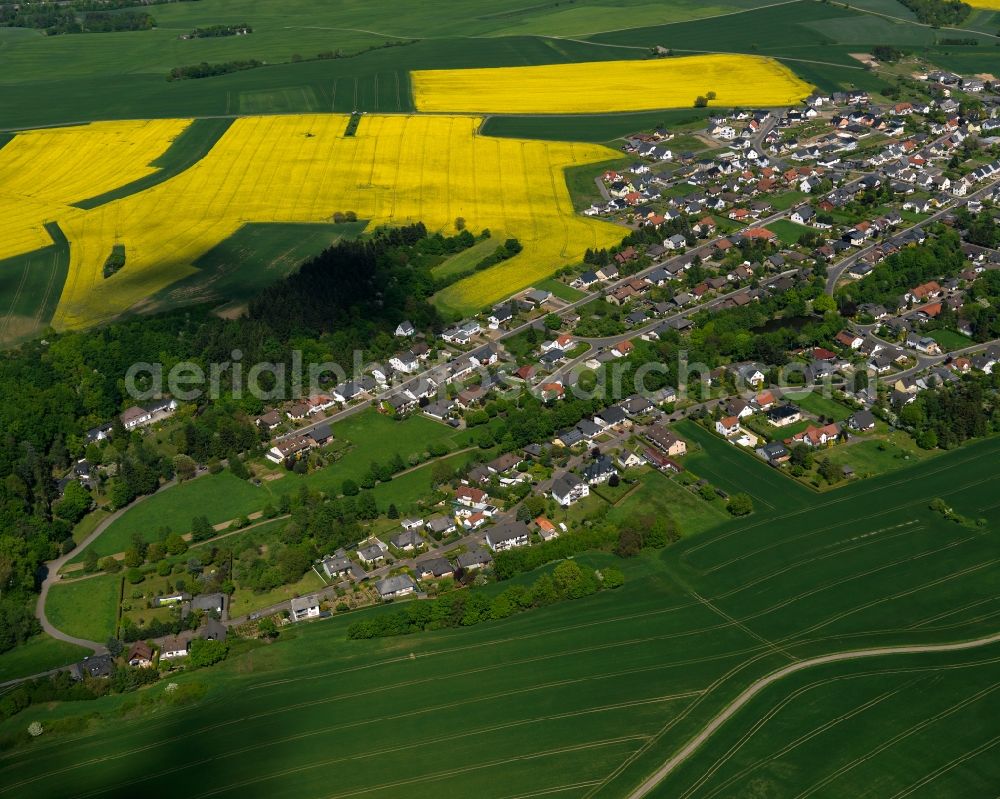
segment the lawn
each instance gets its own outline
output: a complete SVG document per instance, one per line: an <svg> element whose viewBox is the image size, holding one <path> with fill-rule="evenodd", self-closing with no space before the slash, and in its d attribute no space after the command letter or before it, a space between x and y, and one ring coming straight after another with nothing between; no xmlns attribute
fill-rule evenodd
<svg viewBox="0 0 1000 799"><path fill-rule="evenodd" d="M974 343L972 339L956 331L948 329L938 329L930 332L929 337L935 340L941 346L942 350L946 352L971 346Z"/></svg>
<svg viewBox="0 0 1000 799"><path fill-rule="evenodd" d="M397 452L406 462L411 455L425 453L429 444L438 443L453 449L464 447L470 439L469 431L459 431L418 413L399 421L370 409L336 423L333 427L334 436L353 445L341 458L331 465L303 477L291 474L272 484L274 491L282 493L296 489L301 480L311 487L334 495L339 494L344 481L350 479L359 483L373 462L386 462Z"/></svg>
<svg viewBox="0 0 1000 799"><path fill-rule="evenodd" d="M477 264L494 253L507 237L502 231L492 230L490 238L479 241L467 249L448 258L438 265L432 268L433 277L438 280L458 276L475 269Z"/></svg>
<svg viewBox="0 0 1000 799"><path fill-rule="evenodd" d="M806 200L810 196L803 192L796 190L791 190L768 198L775 210L781 211L790 209Z"/></svg>
<svg viewBox="0 0 1000 799"><path fill-rule="evenodd" d="M642 486L631 494L609 514L609 518L616 520L628 518L630 514L663 513L674 519L682 536L698 534L717 526L730 518L721 500L707 501L679 483L675 477L669 477L658 471L652 471L642 477Z"/></svg>
<svg viewBox="0 0 1000 799"><path fill-rule="evenodd" d="M203 476L166 489L152 496L142 499L111 524L89 547L100 557L125 551L130 545L133 534L139 533L146 542L157 540L158 530L168 526L172 532L184 534L190 531L192 519L196 516L206 515L212 524L218 524L261 509L271 497L267 482L258 487L237 478L226 470L218 474ZM77 555L71 562L81 562L84 558L86 550Z"/></svg>
<svg viewBox="0 0 1000 799"><path fill-rule="evenodd" d="M469 462L480 452L476 448L427 463L395 477L387 483L379 483L373 490L377 505L381 512L387 511L390 504L394 505L400 513L404 514L416 509L419 502L425 499L431 494L433 486L433 475L436 464L443 461L455 470Z"/></svg>
<svg viewBox="0 0 1000 799"><path fill-rule="evenodd" d="M236 592L232 596L229 612L230 618L236 618L260 609L266 608L292 598L308 594L321 589L326 585L317 573L311 569L296 583L284 585L270 591L258 593L240 588L238 584Z"/></svg>
<svg viewBox="0 0 1000 799"><path fill-rule="evenodd" d="M766 227L777 235L780 240L786 245L795 245L803 234L815 232L814 230L806 226L800 225L787 220L782 219L769 223Z"/></svg>
<svg viewBox="0 0 1000 799"><path fill-rule="evenodd" d="M570 286L554 277L535 283L536 288L550 291L555 296L569 302L574 302L586 296L586 293Z"/></svg>
<svg viewBox="0 0 1000 799"><path fill-rule="evenodd" d="M39 633L23 644L0 655L0 683L13 679L41 673L77 661L90 654L90 650L53 638L43 633Z"/></svg>
<svg viewBox="0 0 1000 799"><path fill-rule="evenodd" d="M784 397L802 409L817 416L831 417L834 421L840 422L848 418L854 411L842 403L830 397L825 397L818 390L799 393L785 392Z"/></svg>
<svg viewBox="0 0 1000 799"><path fill-rule="evenodd" d="M896 471L933 456L935 452L919 449L910 437L899 431L886 436L876 439L860 440L855 443L836 446L822 452L822 457L828 457L835 466L850 466L859 477L873 476Z"/></svg>
<svg viewBox="0 0 1000 799"><path fill-rule="evenodd" d="M624 588L470 627L371 641L348 640L345 629L358 617L392 611L391 606L359 611L284 632L275 644L247 650L238 645L227 662L208 670L170 676L180 687L196 684L205 698L185 708L159 701L165 686L152 687L141 717L130 712L135 700L120 695L85 704L39 705L0 725L0 735L86 713L94 720L65 747L54 733L50 744L23 746L4 765L4 786L43 799L75 794L153 792L168 768L175 792L275 797L377 795L504 797L548 793L626 796L751 684L796 659L885 645L963 641L994 633L997 589L995 533L1000 517L989 467L1000 453L1000 440L982 441L911 468L816 496L690 423L678 426L693 448L684 465L715 468L714 482L741 483L756 495L754 515L722 522L667 549L624 560L599 552L576 556L585 569L618 565L627 574ZM936 654L905 654L818 666L779 680L720 726L688 762L657 787L652 796L715 795L731 796L735 785L780 783L779 796L821 785L824 796L888 795L933 774L935 796L978 796L1000 779L998 760L978 757L974 768L946 769L961 752L997 736L995 647ZM941 496L961 514L987 519L984 529L947 523L927 508L932 496ZM342 770L331 794L329 769L349 758L355 767ZM214 761L206 770L192 754L210 746ZM813 735L792 749L788 742Z"/></svg>
<svg viewBox="0 0 1000 799"><path fill-rule="evenodd" d="M72 535L75 542L79 544L96 529L96 527L110 515L108 511L102 508L99 508L89 513L74 527Z"/></svg>
<svg viewBox="0 0 1000 799"><path fill-rule="evenodd" d="M105 574L55 584L50 589L46 605L46 617L57 629L69 635L102 643L115 632L122 581L122 575Z"/></svg>

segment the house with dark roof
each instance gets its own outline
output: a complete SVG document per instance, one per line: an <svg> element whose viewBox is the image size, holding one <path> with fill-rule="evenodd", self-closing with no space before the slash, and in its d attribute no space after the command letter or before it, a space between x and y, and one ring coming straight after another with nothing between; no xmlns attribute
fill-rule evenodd
<svg viewBox="0 0 1000 799"><path fill-rule="evenodd" d="M529 540L529 530L523 522L515 521L508 521L500 524L488 530L485 539L487 544L492 551L496 552L527 545Z"/></svg>

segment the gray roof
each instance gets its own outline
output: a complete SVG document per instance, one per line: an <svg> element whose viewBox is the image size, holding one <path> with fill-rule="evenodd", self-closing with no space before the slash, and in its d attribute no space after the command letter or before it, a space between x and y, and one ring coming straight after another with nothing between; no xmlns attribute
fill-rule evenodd
<svg viewBox="0 0 1000 799"><path fill-rule="evenodd" d="M492 561L492 557L488 551L478 546L474 546L464 553L459 554L456 559L457 565L463 568L488 564Z"/></svg>
<svg viewBox="0 0 1000 799"><path fill-rule="evenodd" d="M581 480L577 475L567 472L554 480L552 487L552 493L559 496L565 496L571 491L582 484Z"/></svg>
<svg viewBox="0 0 1000 799"><path fill-rule="evenodd" d="M419 575L429 571L434 577L439 577L447 575L453 572L454 568L450 562L444 557L432 557L417 562L416 568Z"/></svg>
<svg viewBox="0 0 1000 799"><path fill-rule="evenodd" d="M527 526L523 522L515 521L504 522L489 530L487 534L489 541L495 544L503 541L514 540L523 537L527 537L529 533Z"/></svg>
<svg viewBox="0 0 1000 799"><path fill-rule="evenodd" d="M384 596L397 593L408 588L414 590L416 589L416 585L412 578L406 574L402 574L392 576L376 582L375 586L380 595Z"/></svg>

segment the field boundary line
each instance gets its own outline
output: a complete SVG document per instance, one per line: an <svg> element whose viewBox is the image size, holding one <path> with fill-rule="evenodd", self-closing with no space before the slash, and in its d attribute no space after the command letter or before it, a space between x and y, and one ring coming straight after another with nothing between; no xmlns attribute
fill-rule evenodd
<svg viewBox="0 0 1000 799"><path fill-rule="evenodd" d="M640 799L648 794L670 774L693 755L710 737L751 700L771 685L792 674L805 669L828 664L873 657L913 654L927 654L960 651L991 645L1000 642L1000 631L982 638L945 644L905 645L856 650L818 656L791 664L755 681L718 713L705 727L649 777L628 795L628 799ZM1000 684L992 686L987 690L1000 689Z"/></svg>
<svg viewBox="0 0 1000 799"><path fill-rule="evenodd" d="M774 642L770 641L754 631L741 622L718 607L695 591L690 592L696 599L713 612L764 645L773 652L783 655L792 661L798 661L799 659Z"/></svg>

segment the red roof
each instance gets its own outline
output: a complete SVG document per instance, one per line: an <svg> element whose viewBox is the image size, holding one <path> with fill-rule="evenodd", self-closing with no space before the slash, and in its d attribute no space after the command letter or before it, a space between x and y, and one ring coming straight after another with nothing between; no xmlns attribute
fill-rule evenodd
<svg viewBox="0 0 1000 799"><path fill-rule="evenodd" d="M749 228L742 234L747 238L770 240L776 238L776 234L772 231L765 228L755 227L757 228Z"/></svg>

